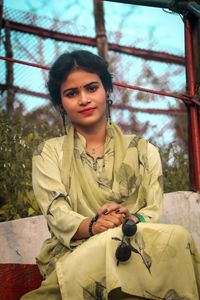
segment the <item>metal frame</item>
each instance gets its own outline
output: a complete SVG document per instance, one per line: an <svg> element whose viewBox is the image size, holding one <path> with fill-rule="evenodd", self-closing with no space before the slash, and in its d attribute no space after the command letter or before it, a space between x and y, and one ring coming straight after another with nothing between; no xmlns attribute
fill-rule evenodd
<svg viewBox="0 0 200 300"><path fill-rule="evenodd" d="M166 92L162 92L162 95L175 97L184 101L188 110L189 134L189 147L190 169L192 188L195 190L200 192L200 117L199 113L200 97L200 17L200 5L196 1L166 0L129 0L125 1L109 0L111 2L116 2L158 7L162 8L166 8L174 11L183 14L185 27L185 47L186 65L187 95L170 94ZM93 46L97 46L95 39L64 34L58 32L54 32L33 26L25 25L10 21L5 24L3 18L3 0L0 0L0 29L4 26L17 30L34 34L44 37L50 37L57 40L62 40L82 44ZM167 62L173 62L182 65L185 63L182 58L172 55L169 57L167 53L150 52L146 50L130 47L121 46L114 44L109 44L109 50L120 52L141 57L157 61ZM134 86L117 83L115 83L116 85L152 93L157 94L161 93L158 91L148 90L143 88ZM48 69L48 67L30 63L26 62L21 62L13 59L13 62L23 63L35 67L39 67L44 69ZM6 58L0 57L0 59L8 60L11 58Z"/></svg>
<svg viewBox="0 0 200 300"><path fill-rule="evenodd" d="M195 1L165 0L126 0L122 1L114 0L108 0L111 2L115 2L140 5L145 6L151 6L155 7L166 8L184 15L185 39L186 72L187 93L189 97L194 98L199 102L200 96L200 66L199 68L200 59L200 4ZM191 104L187 104L188 113L189 133L188 131L189 139L189 146L190 176L192 190L193 189L200 192L200 117L199 106L193 103L189 103Z"/></svg>
<svg viewBox="0 0 200 300"><path fill-rule="evenodd" d="M17 22L11 21L6 21L5 26L13 30L21 32L33 34L39 36L43 38L51 38L55 40L62 41L70 42L79 44L84 45L96 47L96 38L92 38L83 36L79 36L70 34L62 33L42 28L31 25L22 24ZM184 57L163 52L153 51L154 50L149 51L147 50L134 47L123 46L113 43L108 43L109 50L116 52L132 55L148 60L150 59L156 61L168 63L173 63L181 65L185 65L185 61Z"/></svg>

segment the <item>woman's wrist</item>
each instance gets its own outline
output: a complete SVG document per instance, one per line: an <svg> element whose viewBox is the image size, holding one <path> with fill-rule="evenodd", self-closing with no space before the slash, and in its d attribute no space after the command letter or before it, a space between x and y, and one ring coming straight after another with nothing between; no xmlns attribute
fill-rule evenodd
<svg viewBox="0 0 200 300"><path fill-rule="evenodd" d="M93 226L96 222L99 216L97 213L90 221L88 227L89 236L91 237L92 236L96 234L93 232Z"/></svg>
<svg viewBox="0 0 200 300"><path fill-rule="evenodd" d="M133 214L132 213L130 217L136 224L140 222L138 218Z"/></svg>

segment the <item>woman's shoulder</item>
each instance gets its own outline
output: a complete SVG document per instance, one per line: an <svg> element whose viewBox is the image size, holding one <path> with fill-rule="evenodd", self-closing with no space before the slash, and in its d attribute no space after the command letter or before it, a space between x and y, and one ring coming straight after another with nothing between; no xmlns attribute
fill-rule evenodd
<svg viewBox="0 0 200 300"><path fill-rule="evenodd" d="M128 148L136 148L137 150L139 161L148 169L152 169L154 165L161 161L160 160L159 148L156 146L151 142L146 139L134 134L132 135L124 135L124 139L127 144L128 144Z"/></svg>
<svg viewBox="0 0 200 300"><path fill-rule="evenodd" d="M140 149L144 149L145 151L156 152L158 151L158 147L155 145L150 141L140 136L135 134L130 134L132 135L123 135L123 137L126 143L129 143L129 147L136 147Z"/></svg>
<svg viewBox="0 0 200 300"><path fill-rule="evenodd" d="M59 152L58 153L62 151L62 147L64 142L64 136L59 136L61 137L57 137L51 138L42 142L38 145L36 150L33 153L34 157L36 155L40 155L43 151L47 152L51 152L51 153L55 152Z"/></svg>
<svg viewBox="0 0 200 300"><path fill-rule="evenodd" d="M49 139L43 142L47 145L51 145L49 146L55 147L61 145L62 147L64 140L65 136L61 136L57 137L54 137Z"/></svg>

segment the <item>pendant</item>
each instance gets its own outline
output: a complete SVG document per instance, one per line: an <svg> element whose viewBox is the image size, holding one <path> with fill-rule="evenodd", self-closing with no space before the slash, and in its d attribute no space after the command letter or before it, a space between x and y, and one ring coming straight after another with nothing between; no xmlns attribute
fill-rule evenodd
<svg viewBox="0 0 200 300"><path fill-rule="evenodd" d="M91 150L93 156L94 154L95 156L95 148L92 148L92 152Z"/></svg>

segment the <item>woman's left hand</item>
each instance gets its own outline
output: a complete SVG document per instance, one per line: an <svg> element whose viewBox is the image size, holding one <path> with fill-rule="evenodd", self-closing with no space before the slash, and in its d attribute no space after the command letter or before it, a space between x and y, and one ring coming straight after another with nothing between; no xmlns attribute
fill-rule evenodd
<svg viewBox="0 0 200 300"><path fill-rule="evenodd" d="M123 214L125 218L128 218L130 215L130 213L128 209L120 204L115 202L108 202L110 203L105 203L98 211L99 216L101 216L103 214L109 214L113 212L121 214Z"/></svg>

